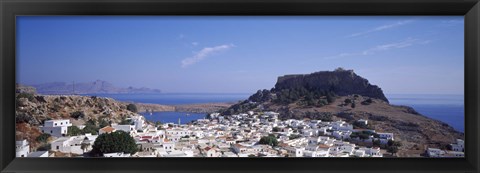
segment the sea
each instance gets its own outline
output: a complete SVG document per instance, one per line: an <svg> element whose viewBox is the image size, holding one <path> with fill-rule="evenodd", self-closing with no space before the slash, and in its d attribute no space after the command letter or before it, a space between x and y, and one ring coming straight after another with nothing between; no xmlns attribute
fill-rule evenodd
<svg viewBox="0 0 480 173"><path fill-rule="evenodd" d="M433 119L439 120L450 125L456 130L460 132L464 133L465 127L465 120L464 95L426 95L414 94L416 95L408 94L387 94L386 96L391 104L398 105L404 105L409 106L413 108L418 112L423 115Z"/></svg>
<svg viewBox="0 0 480 173"><path fill-rule="evenodd" d="M464 132L464 95L443 95L409 94L387 94L386 96L391 103L389 104L410 106L411 107L421 114L434 119L439 120L448 124L456 130L460 132ZM195 104L202 103L236 102L247 99L252 94L244 93L189 93L163 93L159 94L102 94L96 95L102 97L109 97L120 101L144 103L149 103L169 105ZM181 124L185 124L194 120L204 118L207 114L197 113L175 112L155 112L150 115L150 113L142 113L147 120L154 122L159 121L163 123L178 123L179 118Z"/></svg>
<svg viewBox="0 0 480 173"><path fill-rule="evenodd" d="M247 99L251 94L249 93L226 93L228 94L220 93L163 93L159 94L96 94L96 96L103 97L107 97L112 98L119 101L131 102L144 103L149 103L167 105L180 105L189 104L212 103L227 103L225 102L235 103L239 101ZM159 121L163 123L174 123L178 124L179 120L181 124L186 124L193 121L198 119L202 119L206 117L206 113L198 113L176 112L168 111L166 112L153 112L152 114L148 113L141 113L148 121L155 122Z"/></svg>

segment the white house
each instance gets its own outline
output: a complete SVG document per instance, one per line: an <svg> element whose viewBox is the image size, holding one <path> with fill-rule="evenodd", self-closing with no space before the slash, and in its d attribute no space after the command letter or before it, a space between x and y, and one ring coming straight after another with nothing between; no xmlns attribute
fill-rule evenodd
<svg viewBox="0 0 480 173"><path fill-rule="evenodd" d="M30 152L29 144L28 144L27 140L24 140L20 141L16 141L16 157L27 157Z"/></svg>
<svg viewBox="0 0 480 173"><path fill-rule="evenodd" d="M65 153L69 153L70 151L70 144L71 138L69 137L62 137L57 139L51 143L51 150L54 151L59 151Z"/></svg>
<svg viewBox="0 0 480 173"><path fill-rule="evenodd" d="M69 137L63 137L59 138L51 143L51 150L54 151L58 151L64 153L82 154L91 150L94 142L98 136L98 135L85 134L85 135ZM84 147L81 146L83 145Z"/></svg>
<svg viewBox="0 0 480 173"><path fill-rule="evenodd" d="M379 136L379 138L390 140L390 139L393 140L394 140L394 136L393 133L377 133Z"/></svg>
<svg viewBox="0 0 480 173"><path fill-rule="evenodd" d="M68 127L72 125L68 119L62 119L58 120L49 120L45 121L44 125L45 126L41 127L42 133L46 133L51 135L57 137L65 136L66 135L68 131Z"/></svg>
<svg viewBox="0 0 480 173"><path fill-rule="evenodd" d="M366 125L368 124L368 120L363 119L360 119L356 121L361 124Z"/></svg>
<svg viewBox="0 0 480 173"><path fill-rule="evenodd" d="M118 152L120 153L105 153L104 152L103 157L130 157L130 154L128 153L126 154L122 152Z"/></svg>
<svg viewBox="0 0 480 173"><path fill-rule="evenodd" d="M463 157L465 156L464 153L465 152L453 151L447 151L447 154L446 152L445 157Z"/></svg>
<svg viewBox="0 0 480 173"><path fill-rule="evenodd" d="M350 138L350 135L353 133L350 131L333 131L332 135L337 139L345 140Z"/></svg>
<svg viewBox="0 0 480 173"><path fill-rule="evenodd" d="M460 139L455 140L458 142L454 144L450 144L452 147L452 151L464 152L464 141Z"/></svg>
<svg viewBox="0 0 480 173"><path fill-rule="evenodd" d="M440 149L436 148L427 148L426 153L428 157L443 157L446 153L446 152Z"/></svg>
<svg viewBox="0 0 480 173"><path fill-rule="evenodd" d="M364 150L358 149L360 150L355 150L353 154L358 157L365 157L366 153L365 150Z"/></svg>
<svg viewBox="0 0 480 173"><path fill-rule="evenodd" d="M163 148L164 150L169 152L175 150L175 142L171 141L165 139L163 143Z"/></svg>
<svg viewBox="0 0 480 173"><path fill-rule="evenodd" d="M353 129L353 125L349 124L344 121L335 121L337 122L332 122L331 126L333 130L349 131L352 131Z"/></svg>
<svg viewBox="0 0 480 173"><path fill-rule="evenodd" d="M108 134L116 131L116 129L110 126L105 126L107 127L104 127L100 129L99 130L99 135L106 133Z"/></svg>
<svg viewBox="0 0 480 173"><path fill-rule="evenodd" d="M33 152L27 155L29 156L26 157L49 157L49 152L47 151L35 151L37 152Z"/></svg>
<svg viewBox="0 0 480 173"><path fill-rule="evenodd" d="M132 122L134 123L135 129L136 130L143 130L146 125L145 121L143 116L136 116L132 118Z"/></svg>
<svg viewBox="0 0 480 173"><path fill-rule="evenodd" d="M302 157L303 155L303 151L306 149L303 147L295 147L289 146L284 148L287 150L289 156L292 157Z"/></svg>
<svg viewBox="0 0 480 173"><path fill-rule="evenodd" d="M202 149L202 152L205 157L219 157L221 153L217 152L217 149L214 147L206 147Z"/></svg>
<svg viewBox="0 0 480 173"><path fill-rule="evenodd" d="M380 148L377 147L373 148L369 148L363 147L359 149L366 151L365 152L365 154L370 156L373 157L381 157L383 156L380 151Z"/></svg>
<svg viewBox="0 0 480 173"><path fill-rule="evenodd" d="M233 149L237 154L241 153L245 153L247 151L247 147L243 145L239 144L235 144L233 145Z"/></svg>
<svg viewBox="0 0 480 173"><path fill-rule="evenodd" d="M118 131L119 130L126 132L130 134L131 134L131 135L136 133L135 126L133 125L124 125L112 124L112 127Z"/></svg>

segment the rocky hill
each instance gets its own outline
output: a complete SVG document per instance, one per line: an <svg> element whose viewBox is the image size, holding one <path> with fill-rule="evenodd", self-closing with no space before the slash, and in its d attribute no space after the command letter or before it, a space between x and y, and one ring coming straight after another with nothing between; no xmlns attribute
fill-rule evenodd
<svg viewBox="0 0 480 173"><path fill-rule="evenodd" d="M225 110L224 114L234 114L251 110L256 111L271 111L280 112L280 119L302 119L306 118L327 121L343 120L353 124L356 120L363 119L368 120L369 124L368 128L376 130L378 132L393 132L397 139L403 143L402 150L397 153L400 156L407 156L418 155L424 151L426 146L442 148L458 139L464 139L464 134L456 131L452 127L447 124L427 117L420 114L410 107L405 106L391 105L388 101L379 87L372 85L365 79L357 75L352 70L337 70L332 72L319 72L306 75L289 75L280 77L274 89L268 90L260 90L246 100L236 104Z"/></svg>
<svg viewBox="0 0 480 173"><path fill-rule="evenodd" d="M134 93L138 94L139 93L144 94L161 93L161 91L157 89L152 89L143 87L141 88L136 88L132 87L124 88L117 87L110 83L105 81L99 80L93 81L95 82L75 83L56 82L43 84L31 85L36 89L39 94L116 94L123 93L121 94L127 93L131 94Z"/></svg>
<svg viewBox="0 0 480 173"><path fill-rule="evenodd" d="M35 139L41 134L39 127L45 120L56 119L70 119L73 125L82 125L89 120L93 120L98 123L102 122L111 123L119 123L124 118L139 114L127 110L128 103L119 102L109 98L94 97L70 95L38 95L27 93L18 93L16 99L16 136L20 139L26 139L31 143L32 147L36 147L37 144Z"/></svg>
<svg viewBox="0 0 480 173"><path fill-rule="evenodd" d="M388 102L388 100L383 93L383 91L379 87L375 85L371 85L368 80L359 76L352 71L354 70L346 70L339 68L334 71L322 71L304 75L287 75L279 77L275 86L275 90L279 91L283 89L299 88L303 87L310 90L319 90L330 91L334 92L337 96L344 96L354 94L356 94L373 98L381 99Z"/></svg>

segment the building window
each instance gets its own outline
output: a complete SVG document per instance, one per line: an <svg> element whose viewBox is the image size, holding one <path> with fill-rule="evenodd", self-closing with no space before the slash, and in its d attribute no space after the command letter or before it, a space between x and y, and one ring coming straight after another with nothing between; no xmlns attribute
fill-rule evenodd
<svg viewBox="0 0 480 173"><path fill-rule="evenodd" d="M59 150L59 146L56 146L56 149Z"/></svg>

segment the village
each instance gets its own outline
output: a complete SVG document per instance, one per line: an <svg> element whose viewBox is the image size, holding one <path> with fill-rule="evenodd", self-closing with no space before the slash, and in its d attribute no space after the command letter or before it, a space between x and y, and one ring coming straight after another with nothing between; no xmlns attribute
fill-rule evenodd
<svg viewBox="0 0 480 173"><path fill-rule="evenodd" d="M388 147L397 147L402 144L395 141L393 133L383 132L377 132L371 129L356 128L351 124L342 121L324 122L320 120L311 120L307 119L301 120L290 119L282 121L278 118L279 114L275 112L254 112L250 111L246 113L228 116L223 116L218 113L212 113L206 118L197 120L187 124L166 123L155 125L146 121L142 115L131 116L128 120L132 123L126 125L114 124L99 129L97 136L89 133L76 136L67 136L68 127L72 125L69 119L47 120L41 128L43 133L49 133L54 139L50 144L50 151L31 151L28 142L24 140L16 141L16 157L86 157L85 154L91 151L97 137L102 134L118 131L124 131L134 138L139 150L135 154L123 153L103 153L103 157L382 157L386 156L393 157L396 151ZM452 146L450 150L444 150L436 148L428 148L425 152L425 157L464 157L464 140L458 139ZM368 126L368 120L359 119L354 123ZM77 126L81 129L85 126Z"/></svg>

